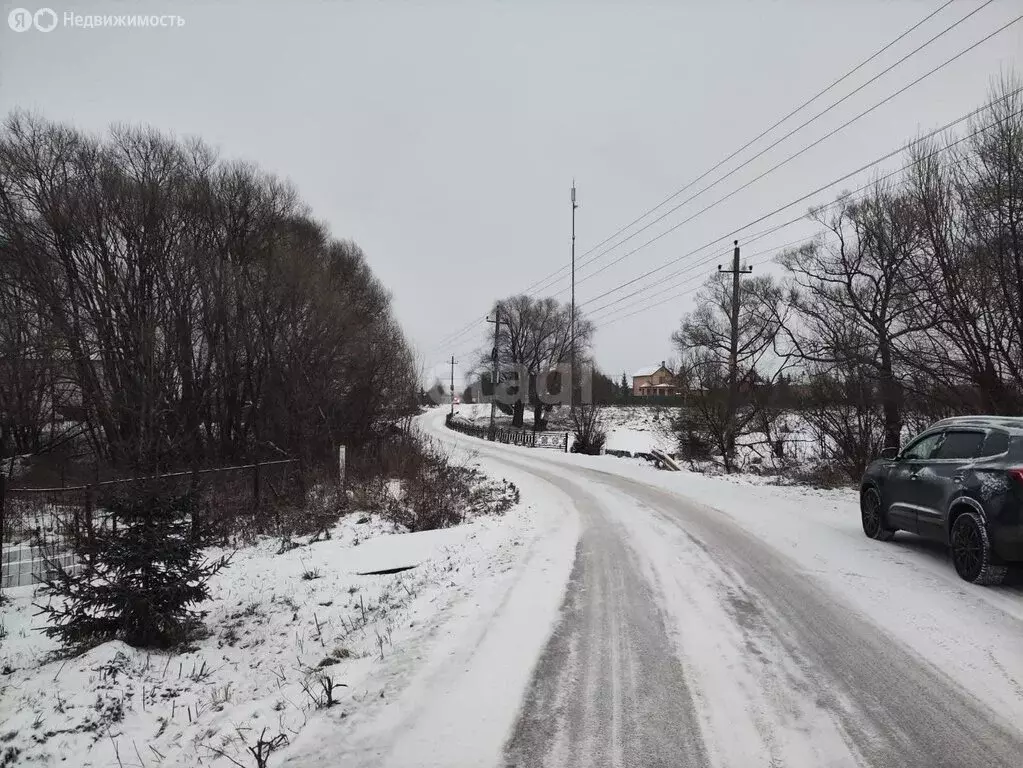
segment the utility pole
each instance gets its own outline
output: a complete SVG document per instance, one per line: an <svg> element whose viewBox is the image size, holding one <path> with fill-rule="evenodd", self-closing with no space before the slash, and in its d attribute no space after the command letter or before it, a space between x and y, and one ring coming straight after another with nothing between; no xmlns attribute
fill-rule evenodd
<svg viewBox="0 0 1023 768"><path fill-rule="evenodd" d="M740 278L742 274L748 274L752 272L752 267L741 267L740 262L740 251L738 240L734 240L732 269L723 269L722 265L718 265L718 272L724 274L732 273L732 298L730 324L731 328L730 342L728 408L728 429L726 437L726 448L729 458L734 455L735 445L736 415L738 396L738 351L739 329L740 293Z"/></svg>
<svg viewBox="0 0 1023 768"><path fill-rule="evenodd" d="M570 410L574 413L575 404L576 350L575 325L575 212L578 207L576 200L576 190L573 178L571 190L571 206L572 210L571 225L571 298L570 331L570 375L569 379L570 395Z"/></svg>
<svg viewBox="0 0 1023 768"><path fill-rule="evenodd" d="M492 361L492 388L490 421L488 435L489 440L494 441L496 436L496 405L498 370L498 351L500 320L500 305L498 304L495 311L495 316L493 320L487 319L488 323L492 322L495 326L494 337L494 343L491 355Z"/></svg>
<svg viewBox="0 0 1023 768"><path fill-rule="evenodd" d="M452 354L450 362L451 367L450 382L450 400L451 406L450 411L452 418L454 415L455 394L454 391L454 368L456 361Z"/></svg>

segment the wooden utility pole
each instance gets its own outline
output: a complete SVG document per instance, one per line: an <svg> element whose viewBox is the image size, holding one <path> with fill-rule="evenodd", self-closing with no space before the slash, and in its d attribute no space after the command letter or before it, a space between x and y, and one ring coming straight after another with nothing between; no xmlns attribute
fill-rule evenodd
<svg viewBox="0 0 1023 768"><path fill-rule="evenodd" d="M571 292L570 337L570 374L569 378L570 396L570 410L574 412L575 405L576 351L575 324L575 212L578 207L576 200L576 190L573 178L571 190L571 205L572 209L571 226Z"/></svg>
<svg viewBox="0 0 1023 768"><path fill-rule="evenodd" d="M736 419L738 396L738 354L740 299L740 275L752 273L752 267L743 268L740 264L740 247L735 239L731 269L723 269L723 265L718 265L718 272L724 274L732 274L732 296L730 326L729 385L727 405L728 411L728 424L726 436L726 448L729 457L734 456L735 445Z"/></svg>
<svg viewBox="0 0 1023 768"><path fill-rule="evenodd" d="M494 342L491 355L492 361L492 383L491 408L488 439L492 441L495 439L496 429L496 405L498 370L498 352L500 321L500 305L498 304L495 311L495 316L493 320L487 318L487 322L491 322L495 324L494 337Z"/></svg>
<svg viewBox="0 0 1023 768"><path fill-rule="evenodd" d="M450 411L452 418L454 415L455 394L454 389L454 368L456 361L453 354L450 361L451 370L450 379L450 390L449 394L451 406L450 407Z"/></svg>

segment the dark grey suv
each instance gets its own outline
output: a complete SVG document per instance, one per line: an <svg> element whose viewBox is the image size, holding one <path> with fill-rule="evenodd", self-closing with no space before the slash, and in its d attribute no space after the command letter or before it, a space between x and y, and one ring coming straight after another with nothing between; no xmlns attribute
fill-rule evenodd
<svg viewBox="0 0 1023 768"><path fill-rule="evenodd" d="M956 570L963 579L978 584L1000 584L1010 564L1023 562L1023 417L971 416L941 420L916 437L904 449L886 448L879 459L868 465L861 484L861 515L864 534L872 538L887 541L900 529L948 544Z"/></svg>

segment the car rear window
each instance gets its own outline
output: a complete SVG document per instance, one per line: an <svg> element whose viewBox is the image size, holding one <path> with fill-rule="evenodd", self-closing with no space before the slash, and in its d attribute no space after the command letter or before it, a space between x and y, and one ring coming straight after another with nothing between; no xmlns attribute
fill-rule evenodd
<svg viewBox="0 0 1023 768"><path fill-rule="evenodd" d="M985 433L977 431L951 431L946 433L945 439L941 444L934 458L939 459L957 459L972 458L979 455L981 446L985 440Z"/></svg>
<svg viewBox="0 0 1023 768"><path fill-rule="evenodd" d="M994 456L1006 452L1009 445L1009 437L1007 433L999 431L991 431L986 440L981 455L986 456Z"/></svg>

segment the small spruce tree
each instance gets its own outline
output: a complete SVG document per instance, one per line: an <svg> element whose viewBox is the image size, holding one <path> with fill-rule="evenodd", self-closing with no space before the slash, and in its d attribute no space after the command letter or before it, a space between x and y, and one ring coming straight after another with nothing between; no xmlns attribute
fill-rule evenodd
<svg viewBox="0 0 1023 768"><path fill-rule="evenodd" d="M104 514L95 516L103 521L91 530L70 532L68 538L75 541L75 566L66 565L51 552L41 594L50 598L45 605L36 605L50 622L44 632L72 650L81 650L116 638L136 647L168 647L185 640L199 617L192 607L208 598L208 579L228 563L228 555L211 560L204 559L199 543L191 535L191 520L199 498L194 491L182 493L155 486L123 492L103 503Z"/></svg>

